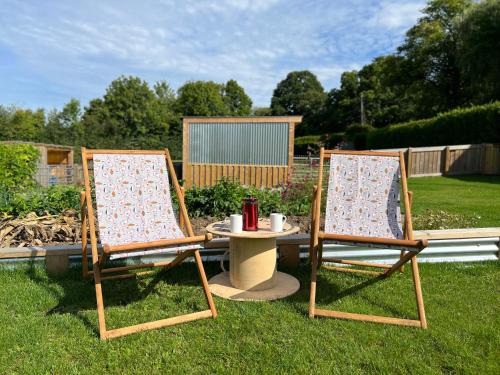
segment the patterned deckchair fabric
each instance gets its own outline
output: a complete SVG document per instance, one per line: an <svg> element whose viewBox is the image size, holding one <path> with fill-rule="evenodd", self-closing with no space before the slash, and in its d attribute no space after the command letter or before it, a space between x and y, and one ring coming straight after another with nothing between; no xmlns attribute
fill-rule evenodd
<svg viewBox="0 0 500 375"><path fill-rule="evenodd" d="M401 223L400 200L400 166L398 157L359 155L331 154L325 220L325 233L330 233L361 236L400 239L404 237Z"/></svg>
<svg viewBox="0 0 500 375"><path fill-rule="evenodd" d="M335 150L326 150L321 147L317 187L314 192L311 214L312 221L310 242L311 274L309 314L311 318L318 316L426 328L427 324L421 288L416 255L428 246L428 242L422 239L414 240L411 219L411 194L407 186L403 152L390 152ZM317 272L324 262L343 265L343 267L329 265L324 267L330 270L376 276L374 282L390 276L398 270L404 272L403 266L410 260L418 312L418 319L406 319L377 315L356 313L319 308L316 306ZM366 261L323 256L323 245L325 241L346 245L379 248L387 248L401 251L399 261L391 265ZM326 159L330 161L324 231L320 231L321 221L321 198L323 183L323 166ZM400 206L400 181L405 211L405 224L403 228ZM365 268L378 268L378 271L370 271Z"/></svg>
<svg viewBox="0 0 500 375"><path fill-rule="evenodd" d="M165 157L161 155L129 154L99 154L94 157L94 173L95 189L100 239L101 244L116 245L132 243L185 238L178 224L172 206L168 173ZM198 245L188 245L167 248L111 254L110 259L116 259L134 256L168 253L176 253L187 250L202 248Z"/></svg>

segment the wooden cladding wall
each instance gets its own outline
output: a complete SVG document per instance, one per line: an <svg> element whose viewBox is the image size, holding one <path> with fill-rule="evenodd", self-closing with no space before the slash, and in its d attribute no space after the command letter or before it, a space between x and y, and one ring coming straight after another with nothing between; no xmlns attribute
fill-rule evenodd
<svg viewBox="0 0 500 375"><path fill-rule="evenodd" d="M200 187L213 186L219 180L224 177L232 181L238 182L245 185L251 185L259 187L265 187L270 188L281 184L285 184L288 180L288 166L243 165L217 164L191 164L189 170L190 175L184 179L192 181L192 185Z"/></svg>
<svg viewBox="0 0 500 375"><path fill-rule="evenodd" d="M262 116L260 117L184 117L183 122L183 177L185 187L197 186L201 187L214 185L222 178L258 187L274 187L288 182L293 163L294 130L296 125L301 122L301 116Z"/></svg>

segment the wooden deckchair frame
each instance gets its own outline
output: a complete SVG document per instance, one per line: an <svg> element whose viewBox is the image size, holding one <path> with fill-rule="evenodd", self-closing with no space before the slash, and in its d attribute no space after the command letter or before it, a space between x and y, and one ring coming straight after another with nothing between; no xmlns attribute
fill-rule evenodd
<svg viewBox="0 0 500 375"><path fill-rule="evenodd" d="M309 316L313 318L318 316L357 320L379 323L420 327L426 329L427 325L416 254L428 245L427 240L414 240L411 213L412 193L408 191L404 158L403 152L342 151L338 150L327 150L320 148L318 184L314 188L311 211L311 223L310 256L312 268L310 291ZM356 236L342 235L320 232L321 198L324 160L330 158L334 154L379 156L386 157L399 157L402 190L405 212L405 217L403 229L405 238L401 240ZM411 261L413 279L418 315L418 320L352 313L321 309L316 308L316 287L318 266L321 267L322 261L349 265L381 268L385 271L374 271L362 270L345 267L338 267L322 266L325 268L337 271L361 273L373 275L380 277L388 277L399 269L402 273L405 262ZM399 261L392 265L378 264L365 262L322 257L323 240L331 240L341 243L363 243L381 246L399 247L410 251L401 251Z"/></svg>
<svg viewBox="0 0 500 375"><path fill-rule="evenodd" d="M201 243L212 238L210 234L195 237L184 202L184 193L177 180L174 168L168 149L157 151L125 150L88 150L82 146L82 160L85 188L81 195L82 233L82 265L84 277L93 277L95 286L100 338L104 340L139 332L210 317L217 318L217 313L209 287L200 254L198 249L187 250L177 255L172 262L158 262L109 268L104 268L105 261L112 252L141 250L168 246ZM187 237L180 239L165 240L114 246L103 244L103 251L99 253L96 234L94 212L93 208L88 163L96 154L128 154L161 155L165 157L168 171L172 184L179 199L179 225L187 233ZM135 269L155 267L172 268L180 263L189 256L194 256L199 273L209 309L202 311L116 329L108 330L106 326L101 282L104 280L129 278L153 272L149 271L133 273L129 272ZM92 271L89 271L87 256L87 223L90 233L92 264ZM102 276L113 273L121 273L117 275Z"/></svg>

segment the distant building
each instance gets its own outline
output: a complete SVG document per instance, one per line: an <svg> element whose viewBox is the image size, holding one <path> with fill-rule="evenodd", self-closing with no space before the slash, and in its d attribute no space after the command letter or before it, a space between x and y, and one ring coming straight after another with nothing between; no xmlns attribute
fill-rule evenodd
<svg viewBox="0 0 500 375"><path fill-rule="evenodd" d="M22 141L0 141L3 144L28 144L33 146L39 150L40 154L39 164L35 178L42 186L46 186L58 184L71 184L75 183L75 176L73 154L74 156L73 147L71 146L28 142Z"/></svg>

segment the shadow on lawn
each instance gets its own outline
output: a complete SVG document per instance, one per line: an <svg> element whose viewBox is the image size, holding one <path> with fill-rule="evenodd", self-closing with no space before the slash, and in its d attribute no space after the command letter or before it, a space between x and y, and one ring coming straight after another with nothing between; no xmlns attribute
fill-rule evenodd
<svg viewBox="0 0 500 375"><path fill-rule="evenodd" d="M88 310L97 312L95 292L95 287L93 279L83 279L81 267L72 267L67 274L60 276L50 276L40 271L40 267L35 267L35 262L31 261L26 271L26 276L49 292L58 301L57 305L46 311L46 315L61 314L71 314L79 319L99 337L98 324L89 320L83 312ZM142 300L152 294L160 294L157 287L160 282L170 285L199 286L201 291L201 283L194 263L185 263L177 266L170 270L159 270L151 275L121 280L102 280L102 289L105 308L116 306L125 306L131 303Z"/></svg>
<svg viewBox="0 0 500 375"><path fill-rule="evenodd" d="M498 184L500 180L499 176L497 175L450 175L446 176L440 176L438 177L444 180L453 180L459 182L482 183L487 183Z"/></svg>
<svg viewBox="0 0 500 375"><path fill-rule="evenodd" d="M344 298L354 295L371 305L379 308L394 316L400 316L403 312L392 305L377 298L372 298L365 293L360 293L365 289L378 283L392 282L390 280L401 276L397 273L387 279L380 276L373 276L357 274L347 274L335 271L323 270L317 274L316 303L317 306L327 306ZM299 313L307 316L308 312L310 291L311 269L309 264L302 264L297 272L293 272L300 282L301 286L298 292L287 299ZM344 288L340 287L341 282L335 283L335 277L343 278L347 277L354 285ZM413 284L408 280L407 291L408 295L413 295ZM331 307L330 308L336 309L339 307ZM328 277L324 275L328 272ZM285 272L290 270L284 270Z"/></svg>

